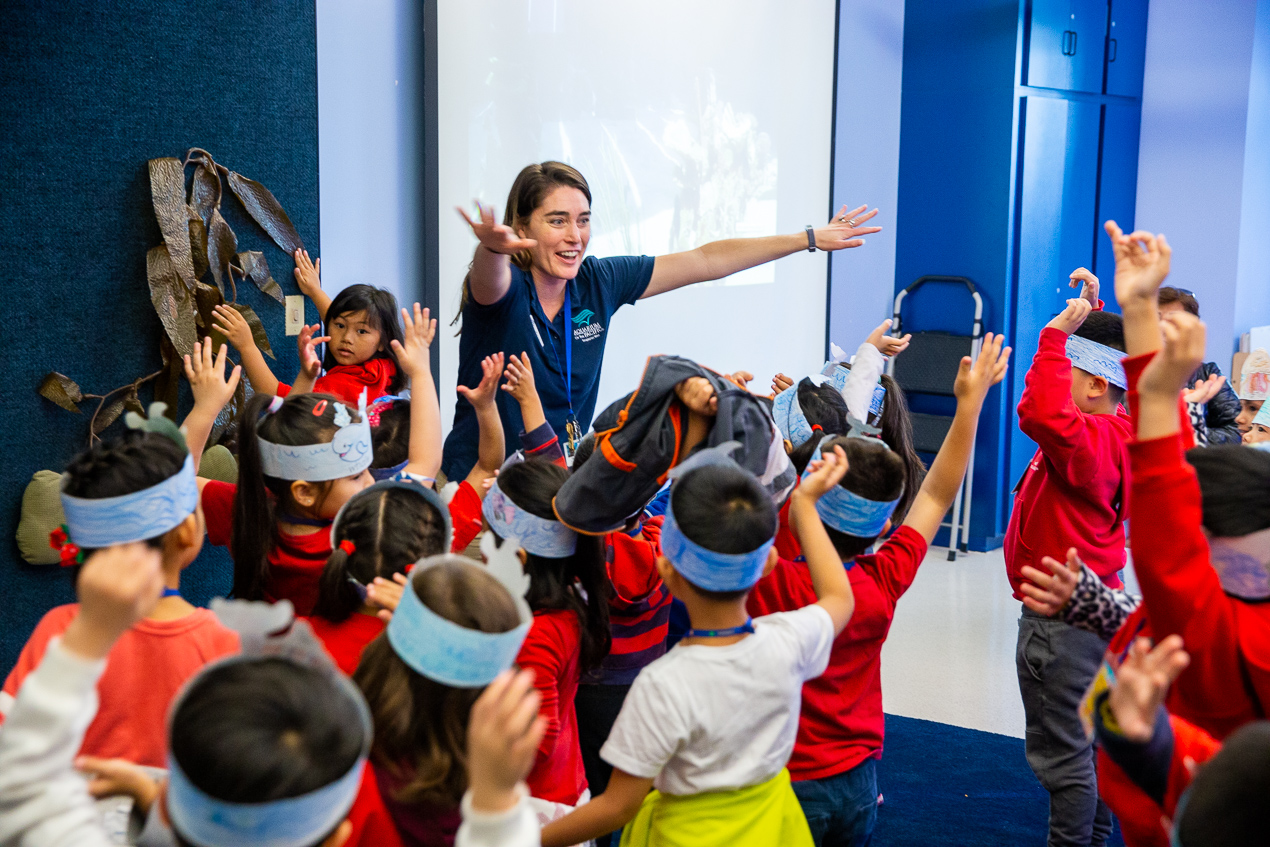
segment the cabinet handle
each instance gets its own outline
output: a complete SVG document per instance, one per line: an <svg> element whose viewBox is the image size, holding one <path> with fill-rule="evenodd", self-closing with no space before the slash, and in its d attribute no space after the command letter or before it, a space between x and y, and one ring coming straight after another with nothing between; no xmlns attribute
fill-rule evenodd
<svg viewBox="0 0 1270 847"><path fill-rule="evenodd" d="M1070 30L1063 32L1062 54L1066 56L1072 56L1076 55L1077 49L1077 32Z"/></svg>
<svg viewBox="0 0 1270 847"><path fill-rule="evenodd" d="M1115 62L1118 54L1118 48L1117 41L1114 37L1109 40L1110 55L1107 62Z"/></svg>

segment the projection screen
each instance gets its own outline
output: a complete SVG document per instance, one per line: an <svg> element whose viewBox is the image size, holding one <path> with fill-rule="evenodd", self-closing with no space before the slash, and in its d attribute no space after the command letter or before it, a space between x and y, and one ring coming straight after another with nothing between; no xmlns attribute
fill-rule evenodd
<svg viewBox="0 0 1270 847"><path fill-rule="evenodd" d="M587 177L593 193L592 256L666 253L692 249L711 240L798 232L829 217L835 0L640 0L445 0L438 4L438 122L440 231L441 402L446 432L453 419L459 341L449 323L459 308L462 282L477 241L453 208L477 200L494 206L500 219L511 183L523 165L553 158L574 165ZM774 372L806 373L818 368L824 354L827 255L803 251L772 264L640 302L616 314L609 331L597 411L636 386L647 355L662 353L685 355L719 371L750 370L764 392Z"/></svg>

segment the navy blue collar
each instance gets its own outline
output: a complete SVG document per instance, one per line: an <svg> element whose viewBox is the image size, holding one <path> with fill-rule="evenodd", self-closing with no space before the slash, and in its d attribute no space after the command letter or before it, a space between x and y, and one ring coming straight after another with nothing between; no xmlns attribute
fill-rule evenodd
<svg viewBox="0 0 1270 847"><path fill-rule="evenodd" d="M730 628L713 630L690 629L685 633L684 638L714 638L727 637L745 634L753 634L755 631L752 618L748 618L745 624Z"/></svg>

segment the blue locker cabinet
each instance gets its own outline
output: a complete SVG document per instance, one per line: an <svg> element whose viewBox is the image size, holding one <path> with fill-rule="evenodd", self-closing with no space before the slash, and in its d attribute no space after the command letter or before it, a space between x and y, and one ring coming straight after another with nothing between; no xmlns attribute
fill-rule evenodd
<svg viewBox="0 0 1270 847"><path fill-rule="evenodd" d="M899 202L897 213L896 291L928 273L969 277L986 297L985 330L1004 333L1014 352L1010 375L986 403L977 441L970 546L986 550L1002 542L1012 505L1012 490L1037 448L1018 428L1016 410L1041 330L1076 292L1068 288L1068 273L1080 266L1090 267L1101 278L1103 297L1114 310L1113 259L1101 222L1112 217L1128 230L1133 227L1148 1L1142 0L910 0L905 7ZM933 294L906 307L905 330L948 329L946 316L956 305Z"/></svg>

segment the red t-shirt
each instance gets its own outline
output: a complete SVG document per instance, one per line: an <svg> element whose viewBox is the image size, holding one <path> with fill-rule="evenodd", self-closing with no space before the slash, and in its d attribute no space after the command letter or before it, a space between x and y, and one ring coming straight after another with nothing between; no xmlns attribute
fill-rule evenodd
<svg viewBox="0 0 1270 847"><path fill-rule="evenodd" d="M869 758L881 757L884 732L880 668L882 647L892 622L897 600L908 590L927 551L928 545L919 532L902 525L874 554L858 556L848 572L856 603L850 622L835 640L825 674L804 683L798 733L788 768L794 781L824 778L845 772ZM806 563L781 559L772 572L758 582L750 594L746 606L753 617L798 609L818 601Z"/></svg>
<svg viewBox="0 0 1270 847"><path fill-rule="evenodd" d="M355 407L363 390L367 393L368 404L380 397L390 393L388 387L397 373L397 367L390 358L373 358L356 365L335 365L315 381L313 392L330 394ZM288 396L292 386L279 383L277 391L278 396Z"/></svg>
<svg viewBox="0 0 1270 847"><path fill-rule="evenodd" d="M267 554L270 574L265 586L265 598L271 602L288 598L293 604L297 615L309 615L317 601L319 580L332 550L329 530L320 529L313 533L298 536L276 531L273 544ZM206 521L208 541L215 545L228 547L231 541L234 509L237 485L216 481L209 481L204 486L201 498Z"/></svg>
<svg viewBox="0 0 1270 847"><path fill-rule="evenodd" d="M579 660L581 625L576 613L570 610L544 610L535 613L531 628L517 658L519 667L534 670L536 687L541 695L540 713L547 721L547 728L539 747L534 767L526 780L531 796L574 806L587 787L579 740L574 700L579 682Z"/></svg>
<svg viewBox="0 0 1270 847"><path fill-rule="evenodd" d="M480 533L482 528L482 497L470 483L465 480L458 484L458 487L448 505L453 533L452 552L462 553Z"/></svg>
<svg viewBox="0 0 1270 847"><path fill-rule="evenodd" d="M166 717L172 700L188 679L211 661L240 651L238 634L221 625L213 613L206 609L198 609L182 618L164 621L144 619L125 632L110 650L105 670L97 684L100 705L85 734L79 754L107 758L122 758L146 766L167 768ZM27 642L3 687L4 693L14 698L26 676L39 666L52 639L62 635L78 612L78 603L55 607L43 617Z"/></svg>
<svg viewBox="0 0 1270 847"><path fill-rule="evenodd" d="M335 623L319 616L310 616L306 618L328 653L345 674L351 676L356 670L365 647L383 632L385 623L376 616L356 612L343 622Z"/></svg>
<svg viewBox="0 0 1270 847"><path fill-rule="evenodd" d="M1043 556L1062 558L1069 547L1076 547L1084 562L1111 588L1122 588L1118 573L1125 565L1125 519L1129 513L1128 444L1133 436L1133 425L1127 414L1085 414L1071 398L1071 363L1066 354L1067 334L1047 327L1041 331L1038 350L1026 376L1025 387L1017 410L1020 429L1039 445L1018 487L1004 543L1006 567L1015 598L1021 600L1022 567L1030 565L1044 572Z"/></svg>

